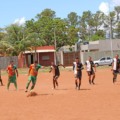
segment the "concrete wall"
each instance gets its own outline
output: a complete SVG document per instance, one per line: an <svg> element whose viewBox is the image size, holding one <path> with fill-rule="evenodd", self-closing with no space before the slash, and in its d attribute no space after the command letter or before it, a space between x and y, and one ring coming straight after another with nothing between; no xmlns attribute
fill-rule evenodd
<svg viewBox="0 0 120 120"><path fill-rule="evenodd" d="M52 61L53 63L54 61L54 52L48 52L44 53L37 53L37 54L36 58L37 56L36 60L39 61L37 62L43 66L50 66ZM33 63L35 59L35 54L25 54L26 64L27 67L29 67L29 65ZM31 57L32 56L34 57Z"/></svg>
<svg viewBox="0 0 120 120"><path fill-rule="evenodd" d="M54 52L49 52L47 53L39 53L39 63L44 66L50 66L52 61L53 63L54 61ZM46 60L42 58L47 57L48 55L49 59L46 59Z"/></svg>
<svg viewBox="0 0 120 120"><path fill-rule="evenodd" d="M61 64L64 64L66 66L72 66L74 61L76 57L79 57L80 60L80 51L76 51L78 52L57 52L57 62Z"/></svg>
<svg viewBox="0 0 120 120"><path fill-rule="evenodd" d="M9 64L11 60L13 60L15 65L18 67L18 57L16 56L12 56L10 57L0 57L0 69L6 69Z"/></svg>
<svg viewBox="0 0 120 120"><path fill-rule="evenodd" d="M101 58L102 57L109 56L113 58L116 54L119 54L120 57L120 50L118 51L113 51L113 56L111 52L112 51L108 51L104 52L106 51L103 51L99 52L101 51L91 52L81 52L80 54L81 58L81 62L84 64L86 60L87 60L89 56L91 56L93 60L97 60Z"/></svg>
<svg viewBox="0 0 120 120"><path fill-rule="evenodd" d="M116 50L120 50L120 39L115 39L114 41L114 38L111 42L111 40L103 40L99 41L99 51L110 51L111 49Z"/></svg>
<svg viewBox="0 0 120 120"><path fill-rule="evenodd" d="M89 52L78 52L80 51L76 52L67 52L69 53L59 52L57 55L57 57L59 61L59 63L69 66L71 66L73 61L74 61L75 57L78 56L83 64L85 64L85 61L89 58L87 57L91 56L93 60L97 60L101 58L102 57L108 56L112 58L117 54L119 54L120 57L120 50L118 51L112 51L114 52L108 51L97 51L91 52L93 51Z"/></svg>
<svg viewBox="0 0 120 120"><path fill-rule="evenodd" d="M92 50L101 51L111 51L111 49L115 51L118 50L120 50L120 39L115 39L111 40L104 40L89 42L89 44L85 45L83 45L81 43L80 47L81 45L81 50L84 51L94 51Z"/></svg>

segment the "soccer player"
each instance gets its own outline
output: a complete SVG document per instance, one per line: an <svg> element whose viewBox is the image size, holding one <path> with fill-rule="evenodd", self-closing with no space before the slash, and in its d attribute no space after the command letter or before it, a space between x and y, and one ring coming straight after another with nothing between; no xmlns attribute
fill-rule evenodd
<svg viewBox="0 0 120 120"><path fill-rule="evenodd" d="M80 62L78 57L77 56L74 63L73 61L73 68L75 77L75 81L76 89L80 90L81 83L82 75L82 69L84 69L82 63ZM79 81L79 82L78 83L78 81Z"/></svg>
<svg viewBox="0 0 120 120"><path fill-rule="evenodd" d="M1 86L3 86L3 84L2 79L0 74L0 78Z"/></svg>
<svg viewBox="0 0 120 120"><path fill-rule="evenodd" d="M6 70L8 74L8 80L7 89L9 90L10 83L14 83L16 89L17 91L17 87L16 76L18 77L18 71L16 65L15 66L13 61L10 61L10 65L8 65L7 70Z"/></svg>
<svg viewBox="0 0 120 120"><path fill-rule="evenodd" d="M93 61L92 60L91 56L90 55L88 59L85 63L87 72L89 81L89 84L95 84L94 81L95 77L96 67Z"/></svg>
<svg viewBox="0 0 120 120"><path fill-rule="evenodd" d="M3 84L1 76L0 77L1 86L3 86Z"/></svg>
<svg viewBox="0 0 120 120"><path fill-rule="evenodd" d="M38 71L40 68L44 68L45 67L40 65L40 63L39 65L37 61L34 61L34 63L30 65L28 74L29 78L28 76L28 82L27 83L25 92L27 92L30 84L32 81L32 87L31 85L30 91L34 89L36 83L38 72Z"/></svg>
<svg viewBox="0 0 120 120"><path fill-rule="evenodd" d="M0 78L1 86L3 86L3 84L1 76L1 69L0 72Z"/></svg>
<svg viewBox="0 0 120 120"><path fill-rule="evenodd" d="M65 66L61 64L55 65L54 62L51 62L51 64L50 71L48 71L53 73L53 88L56 89L56 85L58 88L58 81L57 81L60 75L60 73L59 66L63 66L65 69Z"/></svg>
<svg viewBox="0 0 120 120"><path fill-rule="evenodd" d="M113 83L115 83L117 78L117 75L120 71L120 61L118 53L113 59L112 65L112 69L111 69L113 72Z"/></svg>

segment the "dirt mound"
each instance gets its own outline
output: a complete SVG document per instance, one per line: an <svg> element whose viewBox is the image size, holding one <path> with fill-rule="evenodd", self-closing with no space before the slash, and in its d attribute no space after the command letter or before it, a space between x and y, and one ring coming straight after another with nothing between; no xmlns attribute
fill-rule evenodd
<svg viewBox="0 0 120 120"><path fill-rule="evenodd" d="M35 92L34 91L30 91L30 93L28 93L27 97L31 97L39 95Z"/></svg>

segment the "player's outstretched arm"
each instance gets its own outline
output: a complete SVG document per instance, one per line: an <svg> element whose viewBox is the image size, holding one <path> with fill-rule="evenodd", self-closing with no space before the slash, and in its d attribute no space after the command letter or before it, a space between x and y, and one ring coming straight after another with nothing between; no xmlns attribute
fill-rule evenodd
<svg viewBox="0 0 120 120"><path fill-rule="evenodd" d="M96 73L96 66L93 62L93 66Z"/></svg>
<svg viewBox="0 0 120 120"><path fill-rule="evenodd" d="M44 69L45 67L46 66L41 66L41 69Z"/></svg>
<svg viewBox="0 0 120 120"><path fill-rule="evenodd" d="M18 78L18 70L16 68L16 74Z"/></svg>
<svg viewBox="0 0 120 120"><path fill-rule="evenodd" d="M52 70L52 67L50 67L49 74Z"/></svg>
<svg viewBox="0 0 120 120"><path fill-rule="evenodd" d="M114 59L113 59L111 67L111 71L113 71L114 61Z"/></svg>
<svg viewBox="0 0 120 120"><path fill-rule="evenodd" d="M31 68L29 68L28 75L29 77L31 69Z"/></svg>
<svg viewBox="0 0 120 120"><path fill-rule="evenodd" d="M1 68L0 70L0 77L1 75Z"/></svg>
<svg viewBox="0 0 120 120"><path fill-rule="evenodd" d="M85 62L85 68L87 71L87 62Z"/></svg>
<svg viewBox="0 0 120 120"><path fill-rule="evenodd" d="M96 73L96 66L94 66L95 71Z"/></svg>
<svg viewBox="0 0 120 120"><path fill-rule="evenodd" d="M6 68L6 72L8 73L8 68Z"/></svg>
<svg viewBox="0 0 120 120"><path fill-rule="evenodd" d="M81 69L82 71L84 68L83 63Z"/></svg>
<svg viewBox="0 0 120 120"><path fill-rule="evenodd" d="M57 65L60 66L61 66L65 68L66 67L62 64Z"/></svg>

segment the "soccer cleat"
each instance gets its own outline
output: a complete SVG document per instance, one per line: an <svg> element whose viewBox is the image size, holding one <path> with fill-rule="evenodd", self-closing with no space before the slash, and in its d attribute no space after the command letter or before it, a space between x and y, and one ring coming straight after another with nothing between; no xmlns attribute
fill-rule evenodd
<svg viewBox="0 0 120 120"><path fill-rule="evenodd" d="M80 87L78 87L78 90L80 90Z"/></svg>
<svg viewBox="0 0 120 120"><path fill-rule="evenodd" d="M92 80L92 84L95 85L95 84Z"/></svg>
<svg viewBox="0 0 120 120"><path fill-rule="evenodd" d="M89 80L89 84L91 84L91 80Z"/></svg>
<svg viewBox="0 0 120 120"><path fill-rule="evenodd" d="M115 81L117 80L113 78L113 83L117 82Z"/></svg>
<svg viewBox="0 0 120 120"><path fill-rule="evenodd" d="M28 92L28 90L25 90L25 92Z"/></svg>
<svg viewBox="0 0 120 120"><path fill-rule="evenodd" d="M78 87L78 86L76 86L75 88L77 91Z"/></svg>

